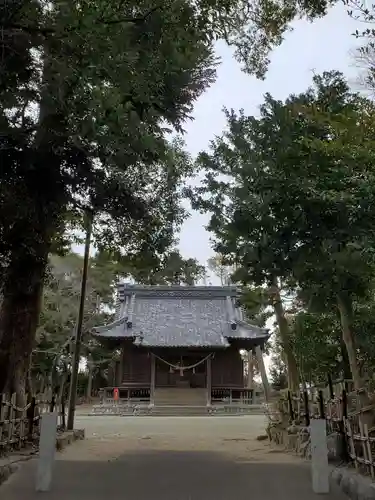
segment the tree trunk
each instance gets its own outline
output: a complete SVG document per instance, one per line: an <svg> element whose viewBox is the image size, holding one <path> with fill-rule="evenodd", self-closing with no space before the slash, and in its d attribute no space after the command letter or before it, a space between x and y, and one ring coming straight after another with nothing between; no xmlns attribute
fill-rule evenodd
<svg viewBox="0 0 375 500"><path fill-rule="evenodd" d="M58 401L60 405L64 398L64 392L68 376L68 370L66 365L65 364L63 373L60 379L60 384L58 396Z"/></svg>
<svg viewBox="0 0 375 500"><path fill-rule="evenodd" d="M344 341L342 337L340 340L340 348L342 360L342 369L343 377L345 380L349 380L352 378L349 360L347 349ZM341 315L340 317L340 322L341 320Z"/></svg>
<svg viewBox="0 0 375 500"><path fill-rule="evenodd" d="M251 390L254 389L254 358L252 350L249 350L247 354L247 363L248 367L247 382L247 388Z"/></svg>
<svg viewBox="0 0 375 500"><path fill-rule="evenodd" d="M91 362L89 360L87 364L88 370L88 377L87 392L86 397L88 402L91 402L92 392L93 373L93 366Z"/></svg>
<svg viewBox="0 0 375 500"><path fill-rule="evenodd" d="M0 392L14 392L25 391L25 385L40 311L44 276L46 268L48 252L48 247L42 255L35 255L29 249L13 253L12 258L7 268L3 288L3 298L0 308Z"/></svg>
<svg viewBox="0 0 375 500"><path fill-rule="evenodd" d="M354 386L355 389L361 389L363 382L360 375L359 364L358 366L356 351L355 340L352 329L352 304L350 296L347 292L342 291L337 296L337 300L341 323L342 333L342 337L345 344L350 368Z"/></svg>
<svg viewBox="0 0 375 500"><path fill-rule="evenodd" d="M26 389L27 399L30 400L34 395L34 385L33 383L31 365L32 355L30 355L29 363L29 367L27 372L26 383Z"/></svg>
<svg viewBox="0 0 375 500"><path fill-rule="evenodd" d="M45 383L45 374L41 374L40 378L40 382L38 390L39 395L44 393Z"/></svg>
<svg viewBox="0 0 375 500"><path fill-rule="evenodd" d="M256 346L255 351L257 357L259 370L261 375L262 383L264 391L265 401L267 402L269 401L271 392L267 375L265 368L262 350L260 346Z"/></svg>
<svg viewBox="0 0 375 500"><path fill-rule="evenodd" d="M288 374L288 387L290 391L294 393L299 392L299 373L297 363L290 343L289 328L285 315L284 307L281 300L280 291L276 280L274 284L270 289L271 297L279 329L281 342L284 351Z"/></svg>

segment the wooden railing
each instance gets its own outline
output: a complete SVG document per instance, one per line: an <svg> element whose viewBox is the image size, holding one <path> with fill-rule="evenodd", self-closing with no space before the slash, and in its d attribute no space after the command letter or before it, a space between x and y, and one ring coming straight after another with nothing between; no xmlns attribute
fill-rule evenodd
<svg viewBox="0 0 375 500"><path fill-rule="evenodd" d="M100 404L93 407L92 412L95 414L117 414L121 415L152 414L157 406L153 404L150 387L107 387L100 390ZM208 414L249 414L263 411L262 405L263 401L262 395L257 391L246 388L226 387L214 387L211 391L211 401L203 404L202 407Z"/></svg>
<svg viewBox="0 0 375 500"><path fill-rule="evenodd" d="M130 403L150 403L150 387L119 387L118 388L110 387L102 388L99 393L101 404L113 404L117 401L123 404ZM234 404L247 405L260 404L262 401L262 396L260 392L246 388L236 388L220 387L211 389L211 400L212 404L223 404L230 405ZM118 389L118 399L115 401L114 394L115 389Z"/></svg>
<svg viewBox="0 0 375 500"><path fill-rule="evenodd" d="M373 381L369 382L366 387L354 391L352 381L345 380L338 382L330 383L328 387L323 388L317 387L294 395L287 391L281 391L279 398L271 403L268 407L268 415L270 424L285 430L292 424L297 428L308 428L312 419L316 418L325 419L327 423L327 436L335 434L341 436L343 444L340 450L342 462L351 461L357 471L371 476L375 481L375 410Z"/></svg>
<svg viewBox="0 0 375 500"><path fill-rule="evenodd" d="M261 394L253 390L246 388L213 388L211 391L211 401L212 405L220 405L218 404L227 405L250 405L257 404L261 403Z"/></svg>
<svg viewBox="0 0 375 500"><path fill-rule="evenodd" d="M47 412L57 411L59 416L58 427L65 428L65 407L64 402L58 403L54 397L48 403L36 397L29 398L29 403L23 407L16 406L16 393L9 398L4 394L0 394L0 456L4 455L13 449L19 449L23 448L39 439L40 425L40 419L43 414Z"/></svg>
<svg viewBox="0 0 375 500"><path fill-rule="evenodd" d="M115 404L116 402L121 404L144 403L150 403L150 387L121 387L117 388L119 392L119 397L116 401L114 397L114 392L115 388L111 387L100 389L99 393L100 399L100 403L108 405Z"/></svg>

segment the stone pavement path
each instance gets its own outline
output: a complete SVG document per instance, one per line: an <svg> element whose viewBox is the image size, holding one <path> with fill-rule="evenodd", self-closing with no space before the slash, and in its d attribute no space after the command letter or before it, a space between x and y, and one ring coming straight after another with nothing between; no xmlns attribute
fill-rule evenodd
<svg viewBox="0 0 375 500"><path fill-rule="evenodd" d="M0 488L0 500L35 500L43 498L50 500L223 500L303 500L316 500L320 497L311 492L310 472L309 465L293 457L272 449L265 443L256 441L256 436L263 425L263 420L256 416L250 417L212 418L166 418L162 419L142 417L137 419L102 417L91 417L91 421L85 421L88 437L85 441L75 443L59 456L55 465L53 486L50 492L42 494L34 492L36 461L28 462ZM343 500L333 494L328 496L329 500Z"/></svg>

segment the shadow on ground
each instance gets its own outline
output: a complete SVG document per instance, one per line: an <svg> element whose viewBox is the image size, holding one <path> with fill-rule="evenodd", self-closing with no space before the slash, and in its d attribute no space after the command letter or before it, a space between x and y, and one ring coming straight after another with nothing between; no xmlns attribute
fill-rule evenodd
<svg viewBox="0 0 375 500"><path fill-rule="evenodd" d="M34 489L36 461L29 462L5 484L1 487L0 496L2 500L38 500L42 498L48 500L248 500L316 500L320 497L311 492L310 470L307 463L293 464L250 462L232 462L213 452L139 451L135 453L128 453L110 461L70 461L60 460L55 463L53 485L50 492L36 494ZM343 499L330 494L329 499Z"/></svg>

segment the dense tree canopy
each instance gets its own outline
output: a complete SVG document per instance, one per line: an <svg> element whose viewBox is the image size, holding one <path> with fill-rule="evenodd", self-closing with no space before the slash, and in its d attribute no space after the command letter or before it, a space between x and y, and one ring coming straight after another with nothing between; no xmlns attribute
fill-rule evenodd
<svg viewBox="0 0 375 500"><path fill-rule="evenodd" d="M289 371L294 371L295 386L297 381L297 360L293 351L290 330L280 297L280 287L292 289L297 285L318 295L326 297L327 305L338 312L353 378L358 388L361 383L355 344L353 301L362 299L368 294L368 284L374 270L372 228L375 222L374 199L375 162L373 143L374 108L371 102L351 92L341 74L333 72L314 77L313 86L301 95L291 96L283 103L267 95L258 119L227 110L228 129L223 136L213 142L211 152L200 154L199 163L207 172L205 184L195 192L195 207L212 212L209 228L215 235L218 250L239 266L237 274L241 281L261 286L267 285L271 302L274 307Z"/></svg>
<svg viewBox="0 0 375 500"><path fill-rule="evenodd" d="M80 206L88 206L94 213L94 237L99 247L124 245L126 253L160 253L173 242L175 231L183 216L179 201L179 184L190 171L189 160L177 142L170 144L164 135L169 125L179 130L191 110L192 103L213 79L215 63L210 43L188 4L178 1L156 5L152 3L84 2L79 4L56 1L48 4L20 2L7 12L4 27L8 43L3 58L12 69L11 76L2 78L0 88L1 161L2 165L0 195L2 206L0 221L3 296L0 329L0 388L19 385L25 371L20 360L28 359L38 318L43 279L52 244L66 229L67 219L71 226L80 222Z"/></svg>
<svg viewBox="0 0 375 500"><path fill-rule="evenodd" d="M185 261L183 273L174 270L184 262L173 251L163 263L159 257L173 246L176 232L185 215L181 207L181 186L194 167L180 142L167 140L170 130L181 132L196 100L214 80L216 64L213 43L222 39L233 48L244 70L262 78L267 70L269 50L281 43L294 18L321 18L335 2L321 0L278 2L258 0L177 0L107 1L13 0L0 7L1 42L0 77L0 255L2 299L0 311L0 390L22 390L36 332L49 255L66 247L66 232L83 226L83 211L94 216L93 237L99 250L118 254L132 261L146 261L155 282L194 282L202 276L202 269L193 261ZM351 329L353 300L369 293L363 276L372 271L372 243L365 234L373 224L373 192L365 186L373 182L371 148L373 132L373 111L371 103L351 95L338 75L315 80L315 88L301 96L293 96L284 104L267 97L259 120L228 112L232 148L218 139L214 156L202 155L199 166L232 176L236 186L209 178L210 204L200 201L201 207L214 210L211 227L221 242L217 249L231 258L236 254L242 281L259 287L268 282L268 296L276 311L290 370L296 382L296 367L289 344L280 291L292 279L302 287L315 288L326 278L329 298L337 302L353 375L358 382ZM312 212L324 214L321 233L317 229ZM219 212L225 196L232 198L231 210ZM291 202L277 194L278 190L292 193ZM366 22L372 20L372 11L360 12ZM352 171L357 164L363 165L357 177ZM339 235L334 241L330 236L337 225ZM228 234L239 241L235 251ZM371 42L373 31L361 33ZM253 232L246 232L250 219ZM343 185L349 186L343 199ZM324 188L320 183L324 172Z"/></svg>

